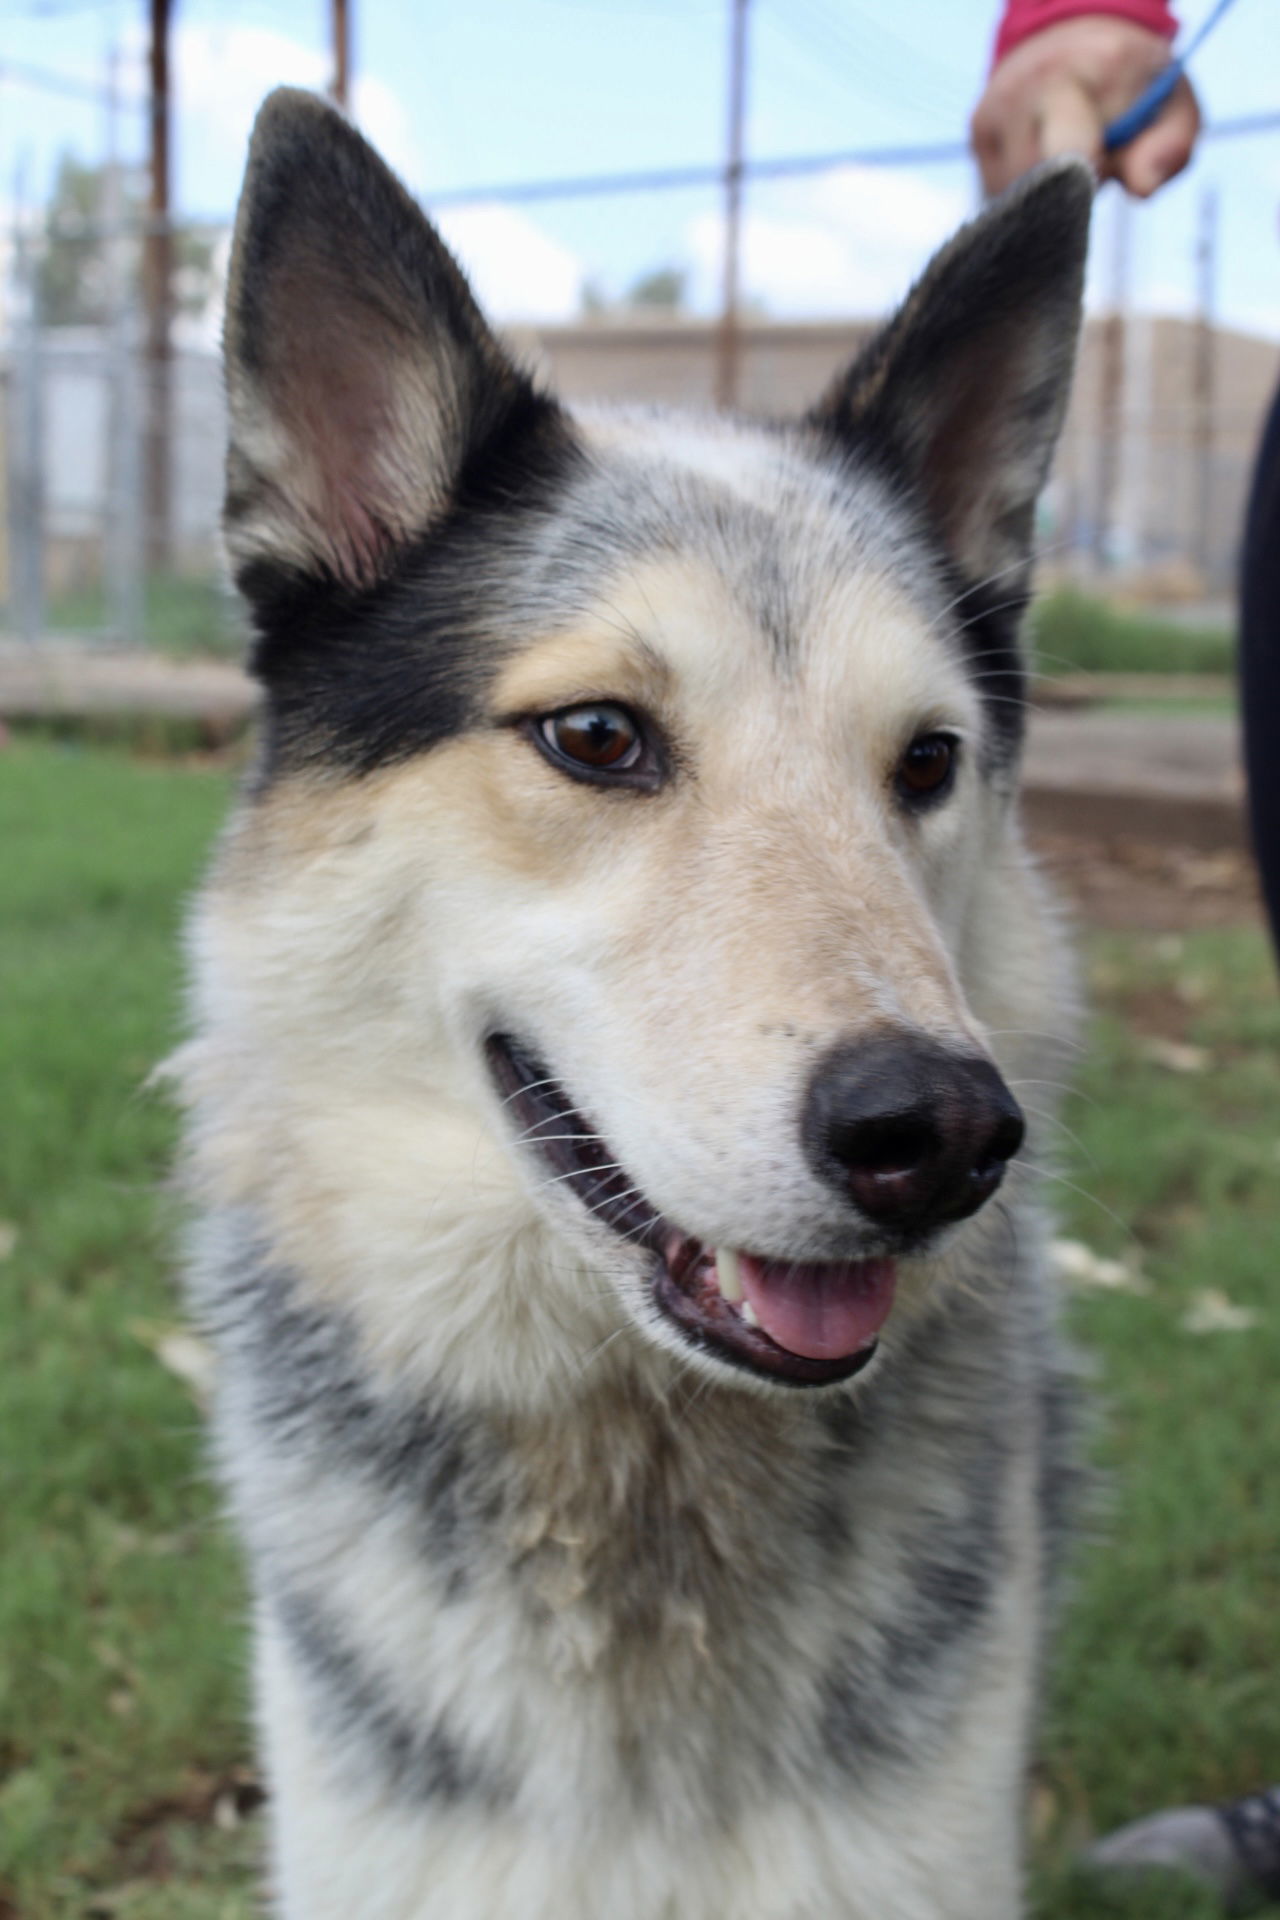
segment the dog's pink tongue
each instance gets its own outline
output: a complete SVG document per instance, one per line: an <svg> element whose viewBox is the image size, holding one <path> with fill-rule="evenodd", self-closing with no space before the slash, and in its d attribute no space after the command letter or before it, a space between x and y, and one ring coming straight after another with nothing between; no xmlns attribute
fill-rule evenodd
<svg viewBox="0 0 1280 1920"><path fill-rule="evenodd" d="M762 1328L777 1345L798 1356L827 1361L851 1356L874 1343L892 1307L896 1275L895 1261L884 1257L844 1263L801 1264L762 1260L744 1251L739 1257L742 1289Z"/></svg>

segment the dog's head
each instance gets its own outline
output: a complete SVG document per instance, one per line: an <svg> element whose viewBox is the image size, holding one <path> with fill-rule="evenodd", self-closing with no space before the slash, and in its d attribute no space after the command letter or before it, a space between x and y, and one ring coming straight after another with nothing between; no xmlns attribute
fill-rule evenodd
<svg viewBox="0 0 1280 1920"><path fill-rule="evenodd" d="M458 1292L489 1286L477 1245L541 1235L542 1259L508 1263L494 1288L541 1287L548 1325L596 1341L621 1324L725 1379L825 1384L851 1376L875 1349L899 1280L967 1233L1021 1144L1024 1119L998 1065L1026 1059L1019 1036L1060 1031L1059 985L1010 808L1022 711L1017 628L1027 595L1033 512L1065 406L1079 312L1091 180L1072 163L1043 170L964 230L935 260L900 312L804 421L785 427L644 413L572 416L525 377L486 326L457 267L410 198L348 124L310 96L277 93L259 117L237 233L226 338L231 418L226 537L255 620L266 713L261 765L202 922L206 1009L259 1103L242 1127L284 1239L318 1219L308 1262L354 1258L346 1226L371 1192L359 1247L397 1246L402 1306L418 1272L455 1258ZM494 1302L480 1298L471 1322L453 1299L450 1324L495 1342Z"/></svg>

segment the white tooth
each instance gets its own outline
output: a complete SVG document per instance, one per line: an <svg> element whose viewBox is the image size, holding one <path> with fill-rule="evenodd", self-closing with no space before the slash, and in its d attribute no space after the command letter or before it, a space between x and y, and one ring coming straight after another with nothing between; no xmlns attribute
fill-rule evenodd
<svg viewBox="0 0 1280 1920"><path fill-rule="evenodd" d="M716 1251L715 1258L719 1288L724 1299L733 1304L741 1303L743 1297L738 1254L733 1248L719 1247Z"/></svg>
<svg viewBox="0 0 1280 1920"><path fill-rule="evenodd" d="M757 1329L761 1325L754 1309L749 1301L744 1301L741 1308L741 1316L745 1324L752 1328Z"/></svg>

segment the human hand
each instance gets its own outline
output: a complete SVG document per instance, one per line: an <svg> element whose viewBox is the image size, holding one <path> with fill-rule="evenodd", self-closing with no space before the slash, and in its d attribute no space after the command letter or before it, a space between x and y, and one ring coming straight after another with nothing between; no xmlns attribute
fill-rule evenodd
<svg viewBox="0 0 1280 1920"><path fill-rule="evenodd" d="M1042 29L1019 43L995 68L971 119L971 142L987 193L998 193L1042 159L1075 153L1088 159L1100 179L1117 178L1135 197L1146 198L1187 166L1200 126L1199 106L1184 74L1154 123L1124 148L1106 154L1103 145L1104 130L1167 66L1171 56L1167 39L1114 15L1083 15Z"/></svg>

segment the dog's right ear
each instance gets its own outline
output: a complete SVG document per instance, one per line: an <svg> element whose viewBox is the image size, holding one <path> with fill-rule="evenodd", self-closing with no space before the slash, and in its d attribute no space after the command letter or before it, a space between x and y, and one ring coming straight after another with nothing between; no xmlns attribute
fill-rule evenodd
<svg viewBox="0 0 1280 1920"><path fill-rule="evenodd" d="M921 504L962 580L973 583L1001 577L1007 584L1005 598L1015 595L1031 554L1034 510L1065 413L1080 326L1085 263L1094 181L1083 161L1048 162L987 208L936 256L893 319L834 383L809 419L829 441L873 461Z"/></svg>
<svg viewBox="0 0 1280 1920"><path fill-rule="evenodd" d="M399 545L428 532L446 514L468 459L514 423L559 410L536 394L490 332L456 263L401 183L341 115L312 94L282 88L267 98L255 124L233 246L225 337L230 426L225 532L241 583L252 594L260 572L326 578L355 589L376 582Z"/></svg>

